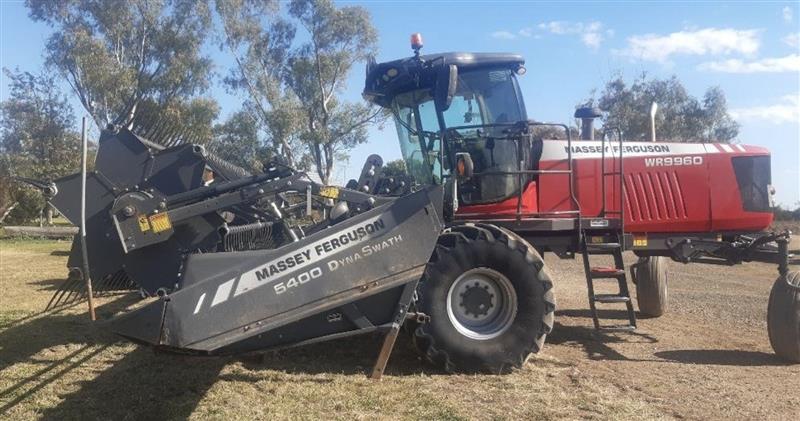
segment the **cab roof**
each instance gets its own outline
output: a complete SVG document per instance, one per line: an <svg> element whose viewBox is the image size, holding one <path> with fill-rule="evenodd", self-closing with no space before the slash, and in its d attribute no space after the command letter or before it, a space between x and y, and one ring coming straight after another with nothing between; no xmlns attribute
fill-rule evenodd
<svg viewBox="0 0 800 421"><path fill-rule="evenodd" d="M514 71L523 66L525 61L521 55L508 53L483 53L450 52L446 53L423 55L419 57L411 57L380 63L368 63L364 90L363 95L366 100L385 107L389 105L394 95L411 90L428 87L432 87L436 77L436 70L450 64L457 65L459 72L481 68L507 68Z"/></svg>

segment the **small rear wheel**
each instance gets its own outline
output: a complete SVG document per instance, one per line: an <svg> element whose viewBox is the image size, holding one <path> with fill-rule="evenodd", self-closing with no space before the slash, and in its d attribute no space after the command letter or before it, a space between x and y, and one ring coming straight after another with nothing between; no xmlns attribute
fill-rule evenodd
<svg viewBox="0 0 800 421"><path fill-rule="evenodd" d="M637 302L640 314L650 317L659 317L664 314L668 306L667 279L667 258L660 256L655 256L651 257L642 257L635 265L635 274L637 298Z"/></svg>
<svg viewBox="0 0 800 421"><path fill-rule="evenodd" d="M769 300L767 320L769 339L774 352L784 360L795 363L800 363L800 272L792 271L778 278L772 288Z"/></svg>
<svg viewBox="0 0 800 421"><path fill-rule="evenodd" d="M524 240L512 232L487 224L465 224L452 227L440 236L437 246L418 288L418 310L430 316L430 322L418 326L414 334L414 342L425 358L451 372L481 372L502 373L521 366L530 354L538 352L553 325L555 305L551 280L538 253Z"/></svg>

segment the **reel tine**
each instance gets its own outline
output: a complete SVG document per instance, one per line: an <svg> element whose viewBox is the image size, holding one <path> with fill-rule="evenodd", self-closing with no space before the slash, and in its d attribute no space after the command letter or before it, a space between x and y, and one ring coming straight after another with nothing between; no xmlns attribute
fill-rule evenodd
<svg viewBox="0 0 800 421"><path fill-rule="evenodd" d="M45 311L49 311L70 303L69 298L76 286L79 282L79 280L73 277L69 277L62 285L60 289L54 293L54 295L51 299L51 303L48 303L48 306Z"/></svg>
<svg viewBox="0 0 800 421"><path fill-rule="evenodd" d="M67 295L63 299L61 305L65 305L70 304L78 300L76 293L85 288L82 287L82 283L80 279L75 279L71 286L71 287Z"/></svg>
<svg viewBox="0 0 800 421"><path fill-rule="evenodd" d="M55 308L58 304L59 299L56 298L63 294L66 290L66 286L73 280L69 277L60 284L58 288L53 294L46 307L44 311L48 311L53 308Z"/></svg>

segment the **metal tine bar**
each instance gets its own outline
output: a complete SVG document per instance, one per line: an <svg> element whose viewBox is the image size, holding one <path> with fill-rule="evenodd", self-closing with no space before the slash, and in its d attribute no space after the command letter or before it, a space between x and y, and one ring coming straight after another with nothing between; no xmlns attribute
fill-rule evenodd
<svg viewBox="0 0 800 421"><path fill-rule="evenodd" d="M74 279L69 279L65 282L60 291L58 291L52 297L56 299L52 303L52 305L48 304L48 307L44 311L52 310L57 308L68 304L72 302L69 297L71 296L74 291L75 287L80 284L80 279L76 279L72 278Z"/></svg>
<svg viewBox="0 0 800 421"><path fill-rule="evenodd" d="M81 279L76 281L73 285L72 289L71 289L63 300L64 303L69 303L73 302L77 300L75 297L76 293L81 289L82 289L84 284Z"/></svg>
<svg viewBox="0 0 800 421"><path fill-rule="evenodd" d="M56 307L64 303L70 302L70 298L77 288L79 288L81 284L82 279L73 278L65 287L62 293L56 301L55 305Z"/></svg>
<svg viewBox="0 0 800 421"><path fill-rule="evenodd" d="M165 129L166 131L167 121L164 119L158 119L157 122L152 139L149 139L157 143L164 145L163 141L164 133Z"/></svg>
<svg viewBox="0 0 800 421"><path fill-rule="evenodd" d="M113 291L115 290L122 284L124 276L123 277L122 273L118 272L112 276L111 281L108 285L107 291Z"/></svg>
<svg viewBox="0 0 800 421"><path fill-rule="evenodd" d="M167 142L170 123L168 121L164 120L163 119L163 124L159 129L159 131L156 136L156 141L161 144L167 146L168 146L168 142Z"/></svg>
<svg viewBox="0 0 800 421"><path fill-rule="evenodd" d="M55 307L60 300L59 296L64 294L67 289L67 287L70 283L74 281L74 279L69 277L61 283L59 287L53 294L45 309L45 311Z"/></svg>
<svg viewBox="0 0 800 421"><path fill-rule="evenodd" d="M105 277L100 281L95 289L95 291L100 292L106 292L109 290L115 279L115 275L111 275Z"/></svg>
<svg viewBox="0 0 800 421"><path fill-rule="evenodd" d="M120 272L115 275L115 280L112 286L109 288L111 292L124 289L130 289L130 284L129 280L127 276L124 272Z"/></svg>
<svg viewBox="0 0 800 421"><path fill-rule="evenodd" d="M169 130L167 138L167 144L171 147L175 146L175 141L176 129L176 125L173 123L169 125Z"/></svg>
<svg viewBox="0 0 800 421"><path fill-rule="evenodd" d="M122 276L117 272L109 277L104 287L104 292L110 293L114 291L120 285Z"/></svg>

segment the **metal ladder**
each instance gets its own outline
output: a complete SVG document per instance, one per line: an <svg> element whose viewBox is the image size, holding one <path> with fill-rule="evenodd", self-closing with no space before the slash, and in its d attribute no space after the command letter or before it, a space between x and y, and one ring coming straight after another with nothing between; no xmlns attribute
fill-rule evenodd
<svg viewBox="0 0 800 421"><path fill-rule="evenodd" d="M588 295L591 313L595 329L603 331L632 331L636 329L636 316L628 286L625 268L622 255L623 249L623 237L621 233L616 235L616 242L589 243L586 238L596 238L583 234L583 257L584 269L587 282ZM597 303L606 304L625 304L627 312L628 325L600 325L597 309ZM618 293L606 294L595 294L595 280L616 280L619 288ZM614 267L592 266L589 258L593 255L612 255L614 260Z"/></svg>
<svg viewBox="0 0 800 421"><path fill-rule="evenodd" d="M622 254L624 250L624 182L623 159L623 139L621 130L616 128L605 131L601 139L601 163L602 207L599 217L604 218L619 218L619 228L610 236L612 240L606 240L607 234L599 237L591 236L591 231L582 230L582 242L584 269L587 282L588 295L591 313L595 329L603 331L632 331L636 329L636 316L628 286L625 267ZM628 320L628 325L600 325L597 309L597 303L606 304L625 304ZM606 201L606 177L619 177L617 209L608 209ZM616 132L617 139L618 154L611 153L612 163L612 170L608 171L606 167L606 144L609 131ZM596 294L594 280L616 280L618 284L618 292L614 294ZM614 267L592 266L589 258L593 255L612 255L614 260ZM610 151L613 144L609 138L607 147ZM597 238L602 238L603 242L588 242Z"/></svg>

